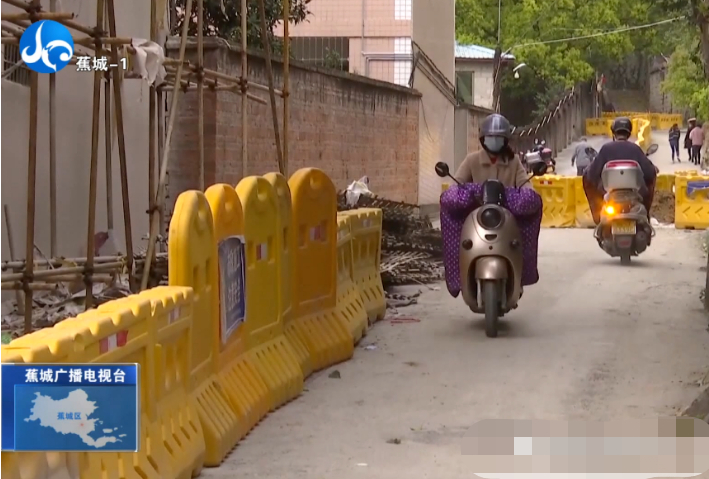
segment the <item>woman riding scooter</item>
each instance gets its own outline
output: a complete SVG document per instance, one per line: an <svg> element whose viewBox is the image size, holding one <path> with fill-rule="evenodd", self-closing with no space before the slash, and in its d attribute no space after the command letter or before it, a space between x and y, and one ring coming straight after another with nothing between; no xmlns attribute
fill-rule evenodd
<svg viewBox="0 0 709 479"><path fill-rule="evenodd" d="M540 232L542 215L542 204L541 197L532 187L527 173L509 145L511 125L503 115L491 114L481 123L479 139L482 149L468 155L455 173L454 178L464 185L451 187L441 197L441 226L444 243L444 259L446 270L446 281L450 294L456 298L460 291L459 268L459 245L462 226L468 214L482 203L482 184L487 180L498 180L506 189L506 206L518 221L523 242L524 264L522 278L522 286L535 284L539 278L537 267L538 236Z"/></svg>

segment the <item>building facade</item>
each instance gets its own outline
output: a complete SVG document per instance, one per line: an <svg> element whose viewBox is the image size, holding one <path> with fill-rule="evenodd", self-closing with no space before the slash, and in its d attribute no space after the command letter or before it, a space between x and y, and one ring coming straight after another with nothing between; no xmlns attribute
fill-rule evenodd
<svg viewBox="0 0 709 479"><path fill-rule="evenodd" d="M475 45L462 45L455 43L455 74L456 90L460 101L467 104L490 109L493 105L494 73L494 62L495 50L486 47ZM514 56L507 54L503 56L503 62L509 62L514 61Z"/></svg>
<svg viewBox="0 0 709 479"><path fill-rule="evenodd" d="M455 69L455 0L313 0L308 4L311 14L305 22L290 28L289 33L294 57L301 61L334 68L416 89L422 95L419 108L419 144L418 161L419 167L418 204L437 204L441 189L441 180L435 175L434 166L437 161L444 161L453 164L454 151ZM413 64L425 56L428 67ZM280 25L275 33L280 37L284 33Z"/></svg>

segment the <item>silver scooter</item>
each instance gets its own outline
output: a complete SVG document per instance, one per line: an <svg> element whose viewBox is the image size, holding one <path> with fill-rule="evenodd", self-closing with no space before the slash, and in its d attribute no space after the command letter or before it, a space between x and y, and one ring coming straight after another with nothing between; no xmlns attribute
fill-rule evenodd
<svg viewBox="0 0 709 479"><path fill-rule="evenodd" d="M646 250L655 234L655 230L650 223L647 210L642 202L641 189L646 188L642 170L637 162L630 160L617 160L608 162L604 167L602 173L602 184L605 191L603 208L600 215L600 222L594 230L594 236L603 250L612 257L619 257L622 265L630 265L632 256L637 256ZM659 145L653 144L647 150L646 155L650 156L657 151Z"/></svg>
<svg viewBox="0 0 709 479"><path fill-rule="evenodd" d="M509 210L502 206L505 202L505 187L499 180L488 180L483 183L483 194L482 205L470 213L463 224L459 251L460 279L462 295L465 302L473 312L485 314L485 330L488 337L496 337L498 333L498 319L517 307L522 294L521 282L523 263L523 256L520 232L515 218ZM435 170L438 176L447 177L460 184L450 173L447 163L440 162L435 165ZM547 166L541 162L527 181L531 180L532 176L543 176Z"/></svg>

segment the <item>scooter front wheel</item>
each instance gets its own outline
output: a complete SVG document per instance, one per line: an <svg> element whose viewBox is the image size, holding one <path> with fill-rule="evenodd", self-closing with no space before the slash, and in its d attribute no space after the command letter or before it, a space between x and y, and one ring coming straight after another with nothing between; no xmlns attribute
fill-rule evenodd
<svg viewBox="0 0 709 479"><path fill-rule="evenodd" d="M498 285L496 281L488 280L482 282L482 290L485 315L485 326L486 336L492 338L497 337L498 333L499 307L500 298Z"/></svg>

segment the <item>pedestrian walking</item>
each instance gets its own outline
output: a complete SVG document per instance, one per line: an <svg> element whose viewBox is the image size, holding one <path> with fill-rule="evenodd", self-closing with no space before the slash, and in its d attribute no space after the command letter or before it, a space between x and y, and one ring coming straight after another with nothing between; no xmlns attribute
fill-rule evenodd
<svg viewBox="0 0 709 479"><path fill-rule="evenodd" d="M690 138L690 134L692 130L696 127L696 118L690 118L688 121L688 128L684 140L684 147L688 152L688 156L690 163L694 163L692 144L692 142Z"/></svg>
<svg viewBox="0 0 709 479"><path fill-rule="evenodd" d="M681 163L679 146L681 134L680 130L677 123L672 125L672 126L669 132L669 142L671 150L672 158L672 163L675 163L675 156L677 161Z"/></svg>
<svg viewBox="0 0 709 479"><path fill-rule="evenodd" d="M591 148L587 141L587 138L581 137L579 143L575 148L574 153L571 159L571 164L572 168L576 163L577 172L577 176L582 176L585 170L589 166L591 159L588 152Z"/></svg>
<svg viewBox="0 0 709 479"><path fill-rule="evenodd" d="M690 134L690 138L692 145L692 152L694 164L699 165L701 164L701 150L704 143L704 131L701 125L698 125L694 128L693 128Z"/></svg>

